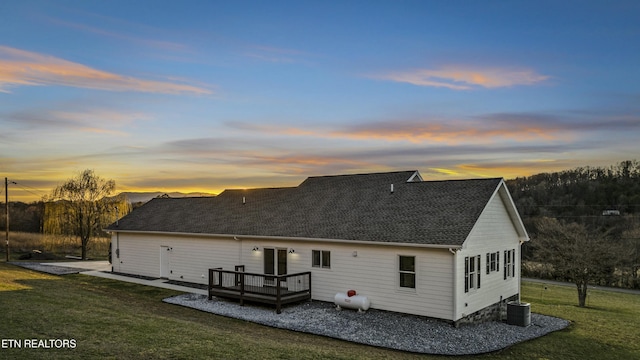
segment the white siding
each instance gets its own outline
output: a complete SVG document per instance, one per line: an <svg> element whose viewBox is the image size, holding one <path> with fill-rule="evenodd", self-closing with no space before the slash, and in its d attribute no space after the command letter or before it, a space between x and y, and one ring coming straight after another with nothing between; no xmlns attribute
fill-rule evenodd
<svg viewBox="0 0 640 360"><path fill-rule="evenodd" d="M264 247L294 249L294 253L287 255L288 273L312 271L312 299L332 302L336 293L353 289L370 299L372 308L452 320L453 308L453 255L447 250L389 246L302 241L280 241L245 239L234 240L230 239L161 235L120 233L120 259L114 258L114 271L156 277L160 277L160 246L172 247L170 258L171 273L169 279L201 283L208 283L208 268L219 267L232 271L235 265L244 265L247 272L263 273L264 267L263 261ZM404 289L399 287L399 255L416 256L416 290ZM312 267L312 250L326 250L331 252L331 269ZM257 246L259 251L252 251ZM116 235L112 237L115 244Z"/></svg>
<svg viewBox="0 0 640 360"><path fill-rule="evenodd" d="M456 257L457 274L458 278L456 320L460 318L473 313L497 302L519 293L520 275L520 247L518 233L508 214L505 204L500 192L496 192L484 210L467 239L462 249ZM480 289L472 289L465 293L465 257L479 256L481 264L480 269L481 278ZM516 250L515 277L510 277L504 281L504 250ZM486 274L486 254L499 251L500 255L498 271Z"/></svg>
<svg viewBox="0 0 640 360"><path fill-rule="evenodd" d="M250 250L256 244L261 250L245 258L246 272L262 272L262 247L293 247L296 253L288 255L288 265L289 273L294 273L308 271L312 271L312 299L333 302L335 294L352 289L369 298L372 308L413 314L446 319L451 319L453 295L452 284L453 255L446 250L440 250L355 244L346 244L311 242L281 243L275 242L258 244L255 240L252 245L243 247ZM416 290L403 289L399 287L399 268L398 259L399 255L416 256ZM331 269L312 267L312 250L323 250L331 252ZM353 256L355 250L358 256Z"/></svg>
<svg viewBox="0 0 640 360"><path fill-rule="evenodd" d="M145 276L160 277L160 247L165 246L171 248L169 256L170 271L169 279L200 283L207 283L208 269L214 267L222 267L232 270L234 265L238 263L240 242L229 239L223 239L167 235L119 233L119 244L120 254L119 259L114 255L112 259L114 271Z"/></svg>

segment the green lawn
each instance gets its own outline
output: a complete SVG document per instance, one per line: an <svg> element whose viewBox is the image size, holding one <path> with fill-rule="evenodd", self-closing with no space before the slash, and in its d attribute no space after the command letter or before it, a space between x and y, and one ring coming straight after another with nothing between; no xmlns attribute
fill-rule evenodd
<svg viewBox="0 0 640 360"><path fill-rule="evenodd" d="M0 263L0 339L76 339L76 349L0 349L0 359L110 358L187 359L244 359L383 358L402 359L407 358L448 359L452 358L411 354L365 346L327 338L271 328L160 302L163 298L178 294L173 291L81 275L52 276ZM587 309L578 308L575 289L550 286L544 291L542 285L525 283L523 287L523 301L532 302L532 311L566 318L573 322L568 329L494 353L478 357L490 359L640 359L639 331L640 327L640 296L593 291Z"/></svg>

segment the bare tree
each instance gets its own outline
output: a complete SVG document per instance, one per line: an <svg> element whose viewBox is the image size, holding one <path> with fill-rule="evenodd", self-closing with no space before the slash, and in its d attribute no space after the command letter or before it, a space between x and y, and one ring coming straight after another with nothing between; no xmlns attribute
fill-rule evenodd
<svg viewBox="0 0 640 360"><path fill-rule="evenodd" d="M622 278L621 280L623 285L630 288L640 288L640 280L638 274L640 271L640 224L635 221L630 228L621 234L621 238L622 246L624 246L625 251L621 253L621 262L623 263L622 270Z"/></svg>
<svg viewBox="0 0 640 360"><path fill-rule="evenodd" d="M55 201L62 207L69 222L65 224L69 232L80 240L82 252L82 259L86 261L87 255L87 246L91 238L95 236L107 223L110 216L107 215L113 206L114 199L109 197L115 190L115 180L106 180L95 174L93 170L85 170L75 176L53 190L50 201Z"/></svg>
<svg viewBox="0 0 640 360"><path fill-rule="evenodd" d="M574 223L565 223L552 218L541 218L536 223L538 234L537 238L532 241L538 261L551 264L556 275L576 284L578 293L578 302L580 307L585 307L588 286L600 280L608 278L614 272L617 259L614 245L607 242L607 235L600 231L588 229L584 224Z"/></svg>

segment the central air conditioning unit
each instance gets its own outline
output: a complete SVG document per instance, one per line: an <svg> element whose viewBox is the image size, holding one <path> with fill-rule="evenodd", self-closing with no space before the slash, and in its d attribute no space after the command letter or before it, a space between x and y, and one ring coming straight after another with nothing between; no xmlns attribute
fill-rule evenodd
<svg viewBox="0 0 640 360"><path fill-rule="evenodd" d="M511 325L515 325L525 327L530 326L531 320L530 303L522 303L515 301L507 303L507 324Z"/></svg>

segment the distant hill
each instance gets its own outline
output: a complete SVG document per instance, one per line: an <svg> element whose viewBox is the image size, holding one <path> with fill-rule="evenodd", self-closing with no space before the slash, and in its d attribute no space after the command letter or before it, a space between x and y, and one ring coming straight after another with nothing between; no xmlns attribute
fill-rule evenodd
<svg viewBox="0 0 640 360"><path fill-rule="evenodd" d="M132 203L147 202L152 199L160 196L167 195L172 198L195 197L214 197L215 194L196 192L189 193L175 192L166 193L164 192L124 192L120 195L125 195L129 201Z"/></svg>

